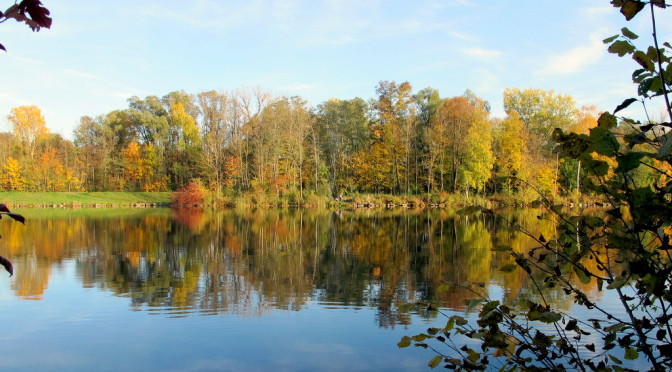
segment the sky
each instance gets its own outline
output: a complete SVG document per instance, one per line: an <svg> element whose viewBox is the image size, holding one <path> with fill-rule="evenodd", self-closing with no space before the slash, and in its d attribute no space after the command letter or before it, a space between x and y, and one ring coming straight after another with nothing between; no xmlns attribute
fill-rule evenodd
<svg viewBox="0 0 672 372"><path fill-rule="evenodd" d="M128 107L128 97L162 96L178 89L194 94L209 90L232 91L239 88L259 87L276 95L300 96L314 106L330 99L374 98L376 85L383 80L411 83L415 91L430 87L438 90L443 98L462 95L468 88L491 103L493 116L503 117L502 95L505 88L539 88L573 96L578 106L595 105L601 110L612 110L627 97L637 96L630 75L637 66L632 60L607 53L602 40L617 33L625 26L642 36L642 45L650 45L650 18L641 15L629 22L606 0L297 0L199 0L185 1L163 0L41 0L52 14L53 27L36 32L12 20L0 24L0 41L8 50L0 53L0 131L12 130L6 118L13 106L36 105L42 110L49 130L70 139L82 116L93 117ZM672 41L671 11L659 15L660 38ZM641 118L640 105L625 112ZM0 0L0 8L7 8L14 1ZM661 108L649 107L654 113Z"/></svg>

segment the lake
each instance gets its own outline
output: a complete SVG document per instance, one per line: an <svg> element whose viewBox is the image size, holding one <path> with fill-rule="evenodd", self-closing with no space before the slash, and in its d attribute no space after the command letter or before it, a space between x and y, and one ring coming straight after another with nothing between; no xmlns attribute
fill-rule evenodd
<svg viewBox="0 0 672 372"><path fill-rule="evenodd" d="M16 209L27 218L26 226L4 218L0 223L0 255L10 258L15 265L15 276L0 275L0 314L2 321L0 369L16 371L269 371L425 371L432 352L417 348L397 349L402 336L420 333L429 327L445 325L445 317L416 302L431 304L446 314L464 313L472 293L457 288L438 294L436 290L442 283L481 282L490 298L512 303L536 296L522 269L508 274L498 269L513 261L506 252L495 252L492 248L505 243L520 251L536 246L527 238L503 230L501 221L485 216L463 216L447 210L360 210L326 211L308 210L202 211L197 209L174 210L160 209ZM538 217L540 209L501 212L537 234L553 235L554 224ZM571 311L572 299L559 292L545 294L558 308ZM585 289L596 295L596 288Z"/></svg>

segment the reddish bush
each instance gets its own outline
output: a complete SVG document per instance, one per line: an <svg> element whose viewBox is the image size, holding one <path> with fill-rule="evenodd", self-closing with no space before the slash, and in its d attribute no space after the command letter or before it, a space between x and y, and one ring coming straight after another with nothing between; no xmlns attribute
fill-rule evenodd
<svg viewBox="0 0 672 372"><path fill-rule="evenodd" d="M203 187L195 183L190 183L183 187L172 193L171 197L172 205L178 207L183 207L198 206L203 205L206 193Z"/></svg>

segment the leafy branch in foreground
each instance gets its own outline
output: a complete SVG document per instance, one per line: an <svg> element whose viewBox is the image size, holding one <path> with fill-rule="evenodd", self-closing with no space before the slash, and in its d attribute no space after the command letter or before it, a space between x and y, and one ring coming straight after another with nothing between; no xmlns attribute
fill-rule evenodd
<svg viewBox="0 0 672 372"><path fill-rule="evenodd" d="M11 218L24 224L25 224L25 218L21 214L11 213L7 206L4 204L0 204L0 218L1 220L3 215ZM0 263L11 276L13 275L13 266L11 262L7 259L1 256L0 257Z"/></svg>
<svg viewBox="0 0 672 372"><path fill-rule="evenodd" d="M50 28L52 23L52 18L49 16L50 12L47 8L43 6L40 0L23 0L17 3L17 1L3 12L0 10L0 24L10 19L14 19L18 22L24 22L34 31L38 31L42 28ZM6 51L5 47L0 43L0 49Z"/></svg>
<svg viewBox="0 0 672 372"><path fill-rule="evenodd" d="M465 370L481 370L497 368L501 370L584 370L622 371L633 367L664 371L672 369L672 264L670 255L672 230L672 111L668 96L672 86L671 44L665 42L659 49L655 24L655 9L668 7L664 1L613 0L612 4L630 21L649 4L652 17L654 45L639 51L633 42L639 36L624 27L619 34L605 40L610 52L623 56L630 55L642 68L635 71L633 81L638 84L642 103L662 97L670 122L644 123L614 115L640 99L628 98L611 113L603 113L589 134L566 133L557 129L553 134L558 153L563 157L580 160L590 173L581 186L602 196L610 209L599 215L571 214L553 206L545 199L542 203L557 222L557 233L554 237L536 236L511 221L506 221L513 230L525 234L538 243L538 247L522 253L500 245L496 249L509 251L515 263L500 268L505 272L524 269L537 296L519 308L486 298L474 290L470 308L480 307L477 321L470 321L461 316L450 316L444 328L431 328L425 333L402 339L398 347L416 346L429 348L428 340L434 340L442 346L430 346L438 354L429 361L429 366ZM562 291L589 314L586 318L554 309L545 294L550 289ZM504 219L491 210L480 207L464 208L463 213L486 213ZM584 288L593 283L605 301L596 301Z"/></svg>

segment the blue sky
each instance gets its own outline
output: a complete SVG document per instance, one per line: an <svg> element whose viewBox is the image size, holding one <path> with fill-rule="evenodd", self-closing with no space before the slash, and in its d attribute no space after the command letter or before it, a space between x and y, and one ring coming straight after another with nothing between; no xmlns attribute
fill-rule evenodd
<svg viewBox="0 0 672 372"><path fill-rule="evenodd" d="M35 104L41 108L51 131L70 138L82 115L95 116L126 107L129 96L162 96L175 89L194 94L205 90L228 90L258 86L277 95L298 95L316 105L332 97L343 99L374 97L376 85L380 80L409 81L417 91L428 86L439 90L443 97L457 96L470 89L491 103L494 116L503 116L502 91L509 87L550 89L573 96L579 105L593 104L604 110L611 110L624 99L636 95L636 88L629 79L635 63L608 53L601 40L619 32L623 25L640 34L648 46L649 26L642 15L629 24L607 0L518 0L514 1L474 0L285 0L196 0L192 1L148 0L139 1L43 0L53 15L53 28L34 33L25 25L10 21L0 24L0 41L9 51L0 55L0 66L3 72L0 84L0 130L10 130L6 118L13 106ZM669 10L659 22L663 40L672 40L672 24ZM0 7L5 8L11 1L4 1Z"/></svg>

